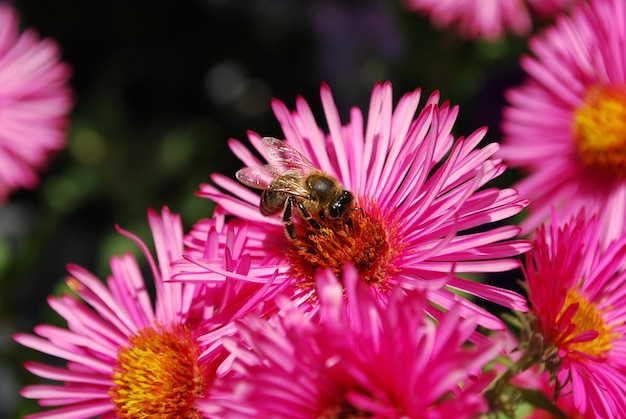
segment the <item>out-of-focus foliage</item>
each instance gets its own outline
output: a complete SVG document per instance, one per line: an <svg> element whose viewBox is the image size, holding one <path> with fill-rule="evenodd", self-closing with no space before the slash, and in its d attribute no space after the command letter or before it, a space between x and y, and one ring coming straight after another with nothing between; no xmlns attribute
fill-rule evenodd
<svg viewBox="0 0 626 419"><path fill-rule="evenodd" d="M115 223L146 238L147 233L146 210L166 205L182 215L187 228L198 219L211 214L212 204L193 195L200 183L209 181L211 172L233 173L240 167L225 144L229 137L244 139L249 128L265 135L282 136L271 110L271 97L278 97L292 107L298 94L305 97L322 113L317 98L321 81L329 84L345 116L348 104L366 108L372 86L377 80L391 80L397 95L421 86L426 95L439 88L443 98L462 106L456 135L467 135L480 126L489 125L489 140L497 140L503 89L520 82L519 56L525 49L525 40L510 38L495 44L465 41L450 33L433 30L427 20L402 9L399 0L342 1L318 0L232 0L128 1L28 0L13 3L21 16L22 26L36 28L42 36L54 38L63 49L63 57L74 69L72 83L76 97L68 148L54 159L37 190L17 192L0 212L0 417L17 418L35 409L16 394L21 386L37 381L22 368L23 361L41 356L16 345L10 336L17 331L31 331L34 324L58 321L45 302L48 294L64 291L65 263L78 263L105 278L110 256L132 248L131 243L114 232Z"/></svg>

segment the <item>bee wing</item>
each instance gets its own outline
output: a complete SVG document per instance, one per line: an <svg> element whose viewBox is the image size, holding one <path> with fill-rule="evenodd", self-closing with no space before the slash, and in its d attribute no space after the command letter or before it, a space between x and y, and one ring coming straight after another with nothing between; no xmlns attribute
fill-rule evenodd
<svg viewBox="0 0 626 419"><path fill-rule="evenodd" d="M271 186L272 191L285 193L291 195L305 198L309 198L309 192L304 188L300 182L302 175L298 169L288 169L269 165L264 166L248 167L240 169L236 174L236 178L244 185L258 189L267 189Z"/></svg>
<svg viewBox="0 0 626 419"><path fill-rule="evenodd" d="M271 184L278 174L270 165L263 166L245 167L236 172L236 178L244 185L258 189L266 189Z"/></svg>
<svg viewBox="0 0 626 419"><path fill-rule="evenodd" d="M236 178L244 185L258 189L266 189L271 186L272 190L276 192L282 192L290 195L308 198L310 193L301 183L302 179L312 172L320 171L305 157L299 152L281 140L270 137L266 137L262 139L264 148L267 152L268 164L263 166L247 167L243 168L236 173Z"/></svg>
<svg viewBox="0 0 626 419"><path fill-rule="evenodd" d="M301 175L299 171L289 170L283 176L276 178L274 182L272 183L271 190L275 192L282 192L289 195L300 197L307 199L310 197L310 193L301 183Z"/></svg>
<svg viewBox="0 0 626 419"><path fill-rule="evenodd" d="M268 161L270 166L286 167L292 169L298 169L305 175L313 171L320 171L317 167L298 151L283 141L272 137L264 137L262 140L264 147L268 154Z"/></svg>

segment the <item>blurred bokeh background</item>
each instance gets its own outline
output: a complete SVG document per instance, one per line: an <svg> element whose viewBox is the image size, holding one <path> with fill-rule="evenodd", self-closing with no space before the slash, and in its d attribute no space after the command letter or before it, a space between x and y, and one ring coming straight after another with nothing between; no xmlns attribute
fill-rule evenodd
<svg viewBox="0 0 626 419"><path fill-rule="evenodd" d="M17 346L10 337L17 331L30 331L38 323L61 323L47 305L46 296L64 291L65 264L78 263L105 279L110 256L134 249L132 243L115 232L116 224L148 240L147 209L166 206L182 215L187 230L198 219L211 215L212 203L194 196L199 184L208 181L212 171L233 175L240 165L226 147L227 138L245 139L247 129L271 136L282 136L269 104L274 96L293 108L297 95L303 95L318 115L322 115L318 89L323 81L329 83L345 121L350 106L359 106L366 112L372 87L379 80L392 80L395 97L421 86L425 95L440 89L442 98L461 106L456 135L467 135L481 126L489 126L488 140L499 140L499 125L504 89L520 82L522 75L517 60L527 47L524 39L509 37L498 43L466 41L449 32L434 30L426 18L405 11L399 0L226 0L130 1L28 0L11 2L20 14L22 27L33 27L44 37L56 39L63 51L63 59L73 67L72 83L76 100L66 149L57 155L43 174L39 189L16 192L0 211L0 418L16 418L38 410L34 403L19 398L19 387L38 381L20 366L27 359L43 360L43 355ZM512 173L500 181L507 184Z"/></svg>

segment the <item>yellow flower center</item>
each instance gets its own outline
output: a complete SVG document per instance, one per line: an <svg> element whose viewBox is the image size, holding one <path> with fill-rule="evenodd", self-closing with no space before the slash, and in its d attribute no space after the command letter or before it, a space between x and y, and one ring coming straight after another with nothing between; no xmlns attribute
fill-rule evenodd
<svg viewBox="0 0 626 419"><path fill-rule="evenodd" d="M314 287L314 273L321 268L330 268L340 279L345 264L350 263L355 266L362 279L382 290L387 289L390 285L386 280L397 271L392 261L401 247L397 237L397 227L383 219L376 209L355 208L351 211L346 220L316 219L322 228L318 230L302 219L296 225L297 237L286 251L294 275L301 280L300 285Z"/></svg>
<svg viewBox="0 0 626 419"><path fill-rule="evenodd" d="M626 174L626 86L620 87L595 87L589 88L584 97L584 104L574 112L574 123L573 130L579 157L583 165L591 170L591 172L606 178L615 179L622 179Z"/></svg>
<svg viewBox="0 0 626 419"><path fill-rule="evenodd" d="M566 345L568 349L594 357L599 358L605 357L607 352L612 348L612 342L620 336L613 332L611 327L605 321L602 311L593 303L589 301L575 290L570 289L567 293L565 302L559 316L560 317L566 309L574 304L578 304L578 308L572 319L572 322L576 328L574 332L564 333L557 337L556 342L557 346ZM598 336L594 339L580 342L568 342L571 337L587 331L594 331L598 332Z"/></svg>
<svg viewBox="0 0 626 419"><path fill-rule="evenodd" d="M198 347L187 328L181 327L173 331L167 330L163 327L143 329L129 339L129 346L121 348L117 360L117 365L113 372L112 379L114 384L110 390L109 394L115 406L115 411L118 418L179 418L194 419L203 417L194 405L194 401L204 395L207 379L197 361L200 352Z"/></svg>

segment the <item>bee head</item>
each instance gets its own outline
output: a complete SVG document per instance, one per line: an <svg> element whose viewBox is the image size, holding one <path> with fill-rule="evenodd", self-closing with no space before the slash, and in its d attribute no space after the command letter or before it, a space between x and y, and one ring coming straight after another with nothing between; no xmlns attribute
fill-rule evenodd
<svg viewBox="0 0 626 419"><path fill-rule="evenodd" d="M347 212L352 208L354 201L354 197L351 192L344 190L341 194L339 198L329 207L328 212L330 218L334 219L338 219L344 217Z"/></svg>

